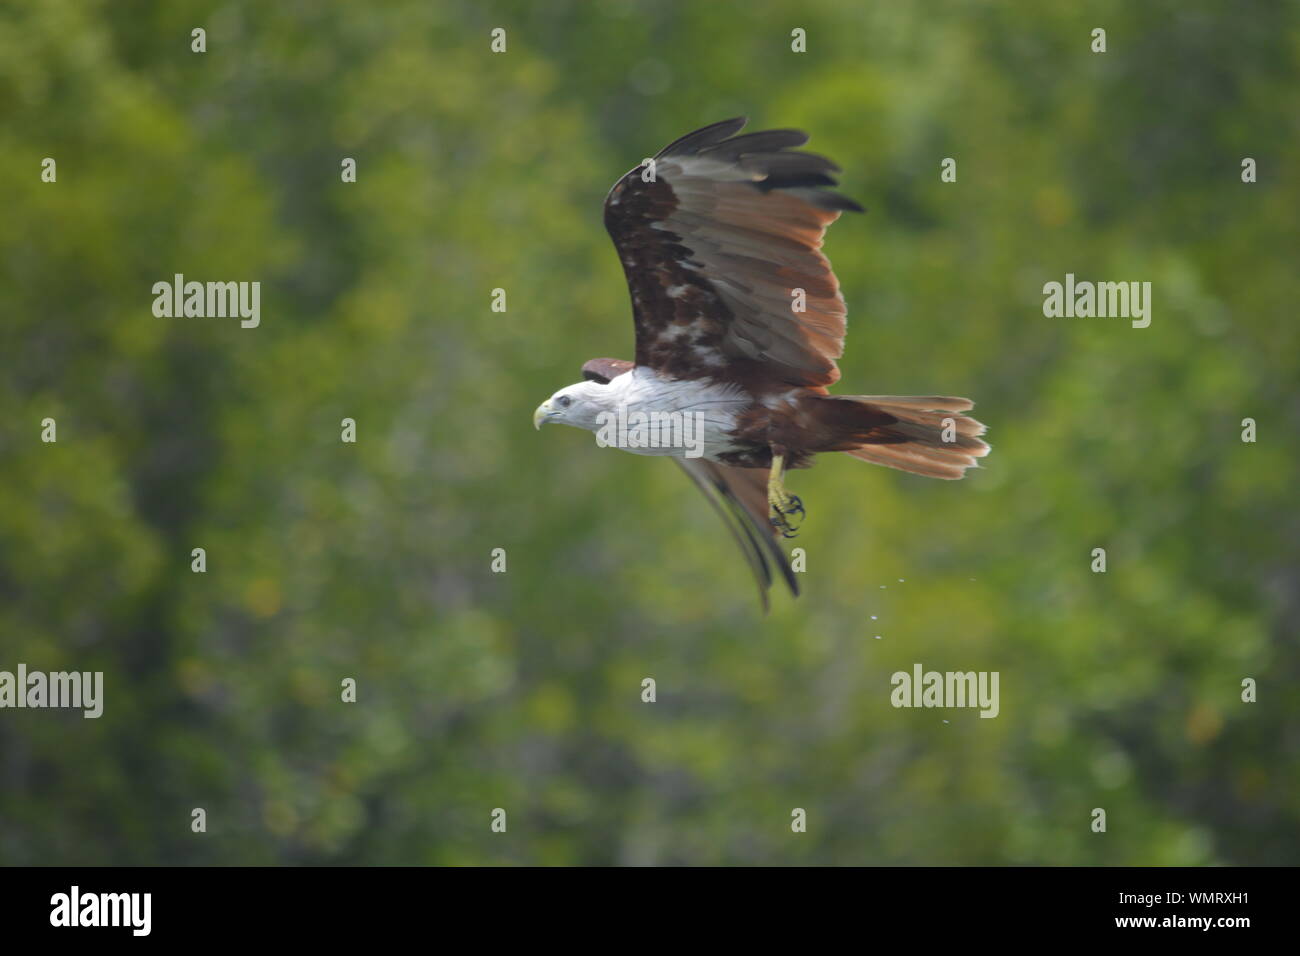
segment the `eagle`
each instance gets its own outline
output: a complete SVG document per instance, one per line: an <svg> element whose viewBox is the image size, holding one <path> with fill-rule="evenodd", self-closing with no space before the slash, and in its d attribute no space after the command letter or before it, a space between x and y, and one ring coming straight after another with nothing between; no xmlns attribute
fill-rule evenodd
<svg viewBox="0 0 1300 956"><path fill-rule="evenodd" d="M785 488L785 470L809 467L817 453L842 452L861 460L935 478L958 479L989 451L983 424L964 414L974 403L962 397L828 394L840 375L836 361L843 353L846 307L835 275L821 248L826 228L845 211L863 212L857 203L833 190L840 169L826 157L799 150L810 138L798 129L778 129L739 135L748 120L740 117L709 125L679 138L617 180L604 202L604 221L623 266L631 298L635 336L635 359L593 358L582 366L582 381L558 390L535 410L534 426L556 422L586 429L633 453L671 457L700 488L729 529L755 576L765 612L775 569L796 597L800 589L780 541L793 536L807 514L800 499Z"/></svg>

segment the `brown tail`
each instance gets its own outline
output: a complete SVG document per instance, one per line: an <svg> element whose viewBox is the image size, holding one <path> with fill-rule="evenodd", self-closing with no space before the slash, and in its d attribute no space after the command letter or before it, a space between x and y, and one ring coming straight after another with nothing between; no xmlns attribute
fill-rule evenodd
<svg viewBox="0 0 1300 956"><path fill-rule="evenodd" d="M836 418L849 427L850 435L839 449L856 458L913 473L942 479L961 479L967 468L977 467L977 459L989 454L989 446L978 437L986 431L983 424L960 413L973 407L971 400L954 397L864 396L827 396L822 400L849 403L851 408L837 409Z"/></svg>

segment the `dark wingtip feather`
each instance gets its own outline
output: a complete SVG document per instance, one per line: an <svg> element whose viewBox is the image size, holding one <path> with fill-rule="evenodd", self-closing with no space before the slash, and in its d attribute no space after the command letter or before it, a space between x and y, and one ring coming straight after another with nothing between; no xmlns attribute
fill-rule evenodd
<svg viewBox="0 0 1300 956"><path fill-rule="evenodd" d="M832 208L850 212L865 213L866 209L861 205L852 199L839 193L827 192L819 194L828 199L828 208Z"/></svg>
<svg viewBox="0 0 1300 956"><path fill-rule="evenodd" d="M656 158L678 155L692 155L726 140L744 128L748 121L748 117L740 116L714 123L691 132L674 141L660 151Z"/></svg>
<svg viewBox="0 0 1300 956"><path fill-rule="evenodd" d="M812 172L775 175L770 175L754 182L754 186L765 193L775 189L789 189L807 187L832 186L838 184L834 178L824 173Z"/></svg>
<svg viewBox="0 0 1300 956"><path fill-rule="evenodd" d="M776 129L734 136L710 148L709 152L716 153L721 157L734 160L753 153L774 153L780 150L795 148L805 145L809 140L809 135L801 130L793 129Z"/></svg>
<svg viewBox="0 0 1300 956"><path fill-rule="evenodd" d="M804 198L823 209L865 213L864 208L854 200L825 188L839 184L833 176L841 170L833 161L816 153L791 151L808 143L809 137L804 131L793 129L774 129L735 136L748 122L744 116L718 122L686 134L660 151L659 157L707 154L720 160L737 163L756 176L753 186L763 192L781 189L797 191Z"/></svg>

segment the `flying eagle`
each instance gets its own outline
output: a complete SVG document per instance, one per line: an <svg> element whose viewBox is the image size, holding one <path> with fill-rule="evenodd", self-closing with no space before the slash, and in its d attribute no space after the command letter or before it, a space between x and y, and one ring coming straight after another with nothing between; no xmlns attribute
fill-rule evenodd
<svg viewBox="0 0 1300 956"><path fill-rule="evenodd" d="M835 360L843 353L846 308L836 278L820 249L826 228L845 210L861 212L859 204L831 190L838 167L823 156L795 150L809 140L804 132L788 129L737 135L747 121L742 117L709 125L678 139L619 179L604 201L605 224L623 264L633 306L635 361L597 357L582 366L583 381L557 391L534 412L535 427L551 421L596 431L634 420L641 428L641 440L609 441L632 452L672 457L701 488L738 542L756 577L765 610L775 567L796 596L799 588L779 541L796 533L793 519L805 516L801 501L784 488L785 469L807 467L818 452L843 452L863 460L934 478L957 479L988 452L982 424L960 413L974 406L965 398L829 395L826 389L840 378ZM693 447L682 441L646 441L645 423L658 421L676 437L699 425Z"/></svg>

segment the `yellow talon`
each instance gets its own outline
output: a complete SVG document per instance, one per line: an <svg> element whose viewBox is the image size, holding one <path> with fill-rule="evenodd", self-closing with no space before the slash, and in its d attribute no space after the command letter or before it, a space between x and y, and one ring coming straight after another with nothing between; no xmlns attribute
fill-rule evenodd
<svg viewBox="0 0 1300 956"><path fill-rule="evenodd" d="M791 524L789 518L795 515L804 515L805 511L799 498L787 492L784 486L784 454L773 453L767 492L770 510L770 520L773 526L780 531L783 537L790 538L796 535L798 526Z"/></svg>

